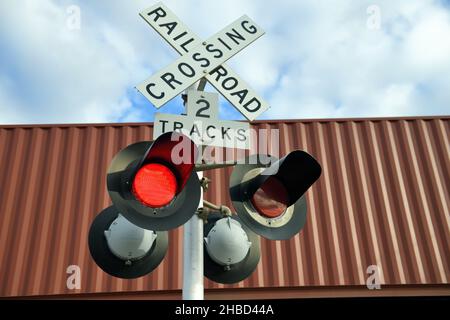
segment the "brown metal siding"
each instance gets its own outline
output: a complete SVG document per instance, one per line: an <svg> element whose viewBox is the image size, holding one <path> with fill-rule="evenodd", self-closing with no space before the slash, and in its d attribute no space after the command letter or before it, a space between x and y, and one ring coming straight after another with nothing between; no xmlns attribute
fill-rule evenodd
<svg viewBox="0 0 450 320"><path fill-rule="evenodd" d="M416 284L448 284L450 276L450 183L450 117L425 118L308 120L290 121L256 121L253 126L259 129L280 129L281 155L295 149L303 149L314 155L323 166L323 175L307 194L309 210L307 224L300 234L287 241L261 241L262 257L255 274L242 282L232 285L223 285L204 280L207 288L342 286L364 285L367 277L366 268L370 265L379 265L382 270L382 283L387 285ZM100 125L0 126L0 296L46 295L80 293L167 290L179 290L182 284L182 228L170 232L170 249L162 264L151 275L134 280L120 280L103 273L90 258L87 245L87 235L90 224L96 214L110 204L105 185L105 175L108 164L116 152L132 142L151 139L152 124L111 124ZM230 204L227 185L232 168L205 172L214 182L205 195L210 202ZM81 266L82 290L67 290L66 285L66 267L73 264Z"/></svg>

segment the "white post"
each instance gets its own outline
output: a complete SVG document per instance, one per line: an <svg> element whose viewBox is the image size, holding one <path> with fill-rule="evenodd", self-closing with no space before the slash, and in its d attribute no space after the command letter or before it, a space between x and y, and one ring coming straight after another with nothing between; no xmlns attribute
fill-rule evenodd
<svg viewBox="0 0 450 320"><path fill-rule="evenodd" d="M203 220L199 218L197 214L195 214L184 226L183 257L183 281L182 296L183 300L204 300L204 283L203 279L204 275L203 260ZM203 188L201 188L201 196L199 206L202 206L203 200ZM197 172L200 181L203 176L203 172Z"/></svg>
<svg viewBox="0 0 450 320"><path fill-rule="evenodd" d="M197 214L194 214L190 220L184 225L183 254L183 281L182 296L183 300L204 300L204 278L203 243L203 220L199 218ZM201 195L198 207L203 207L203 188L201 188ZM201 180L203 176L203 172L197 172L199 180ZM196 83L187 89L195 89ZM202 157L202 146L198 146ZM204 87L202 88L198 88L202 91Z"/></svg>

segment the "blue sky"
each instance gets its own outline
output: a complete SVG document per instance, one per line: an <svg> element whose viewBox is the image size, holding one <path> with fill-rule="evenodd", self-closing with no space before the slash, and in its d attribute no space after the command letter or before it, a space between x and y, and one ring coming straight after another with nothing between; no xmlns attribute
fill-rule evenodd
<svg viewBox="0 0 450 320"><path fill-rule="evenodd" d="M271 108L259 118L266 119L401 116L450 114L450 2L442 0L337 0L333 1L317 0L260 1L242 0L213 1L202 0L170 1L163 2L199 36L206 39L242 15L247 14L266 31L265 35L228 61L230 66L270 103ZM62 123L151 121L157 109L133 88L152 74L171 63L179 55L137 14L142 10L153 5L158 1L139 1L99 0L95 1L1 0L0 5L0 123ZM241 115L222 98L220 112L222 119L244 119ZM157 111L168 113L180 113L184 110L178 96ZM74 8L80 8L79 28L74 23ZM209 85L207 91L215 91Z"/></svg>

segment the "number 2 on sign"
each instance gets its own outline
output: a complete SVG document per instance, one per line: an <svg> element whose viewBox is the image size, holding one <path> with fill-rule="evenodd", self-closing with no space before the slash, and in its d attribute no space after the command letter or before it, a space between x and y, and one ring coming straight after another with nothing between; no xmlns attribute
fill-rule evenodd
<svg viewBox="0 0 450 320"><path fill-rule="evenodd" d="M210 115L208 114L204 114L201 112L209 110L210 106L210 102L209 104L208 100L203 99L200 99L196 101L196 103L197 105L204 104L204 107L200 107L197 111L196 113L196 117L210 118Z"/></svg>
<svg viewBox="0 0 450 320"><path fill-rule="evenodd" d="M218 94L209 92L190 90L187 94L187 116L190 117L206 118L211 119L218 120Z"/></svg>

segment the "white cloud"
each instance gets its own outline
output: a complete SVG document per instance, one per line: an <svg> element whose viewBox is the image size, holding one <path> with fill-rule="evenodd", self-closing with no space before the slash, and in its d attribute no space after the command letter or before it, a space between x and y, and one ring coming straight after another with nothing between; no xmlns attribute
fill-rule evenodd
<svg viewBox="0 0 450 320"><path fill-rule="evenodd" d="M380 2L381 16L381 30L370 30L366 28L366 4L353 1L341 1L341 10L330 10L331 6L310 5L313 15L316 20L307 24L304 30L310 30L310 35L292 26L302 24L294 19L285 21L289 41L289 55L283 54L283 61L289 61L289 65L278 85L268 97L273 107L263 116L268 118L299 117L339 117L438 114L449 113L450 109L448 97L441 97L442 93L437 90L448 82L450 31L449 12L428 1L400 1ZM429 90L418 90L425 86Z"/></svg>
<svg viewBox="0 0 450 320"><path fill-rule="evenodd" d="M132 105L125 94L137 76L144 77L142 56L138 57L134 46L128 41L126 34L101 20L85 19L82 11L81 30L71 30L66 27L66 6L45 1L23 1L20 6L2 2L0 10L9 13L1 16L1 27L4 31L0 33L5 47L2 70L9 70L10 83L7 95L2 94L0 102L2 112L1 123L16 122L24 123L33 122L108 122L115 121Z"/></svg>
<svg viewBox="0 0 450 320"><path fill-rule="evenodd" d="M419 18L416 24L409 35L406 39L405 47L405 54L409 64L419 71L428 74L432 75L439 71L448 72L450 65L450 14L441 10L432 9L427 11L423 16Z"/></svg>
<svg viewBox="0 0 450 320"><path fill-rule="evenodd" d="M253 1L168 0L164 3L202 38L207 38L243 14L247 14L266 30L266 34L228 62L248 83L271 103L272 108L264 114L264 118L342 117L435 114L448 114L450 110L450 93L448 89L448 76L450 69L450 12L436 1L429 0L327 1L323 0ZM150 102L140 110L130 100L129 91L142 80L174 60L179 55L138 16L138 12L153 4L146 1L103 1L84 2L78 1L24 0L20 2L12 1L1 1L0 9L0 123L140 121L149 115ZM74 3L81 8L81 29L73 32L67 28L67 8ZM381 11L380 31L366 28L368 5L377 4ZM222 116L229 117L236 113L223 110Z"/></svg>
<svg viewBox="0 0 450 320"><path fill-rule="evenodd" d="M414 87L410 84L393 84L386 88L381 94L379 99L380 103L381 116L383 114L392 113L392 115L403 115L408 112L415 107L414 100Z"/></svg>

